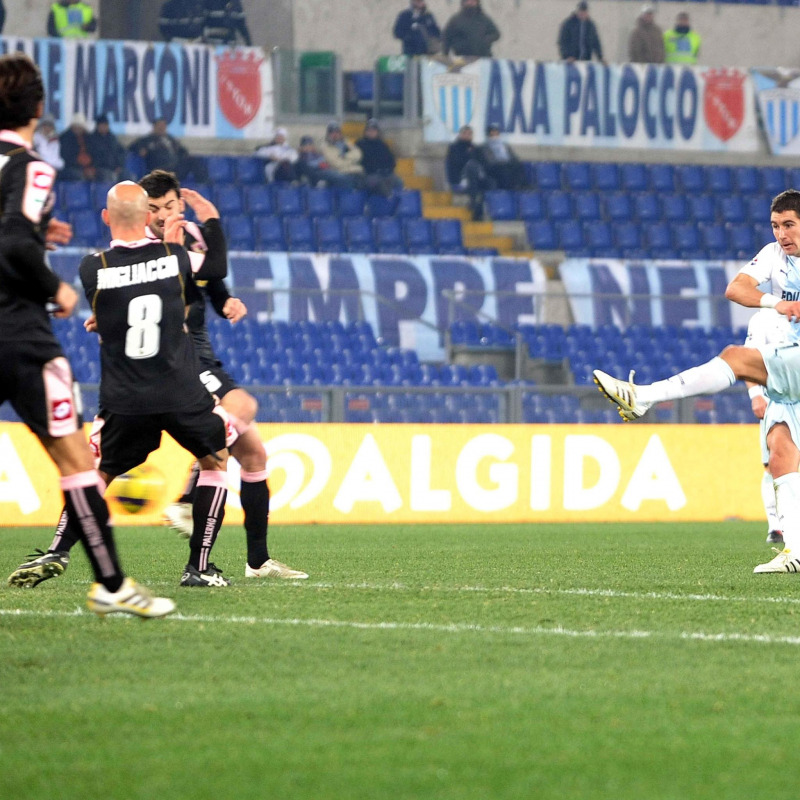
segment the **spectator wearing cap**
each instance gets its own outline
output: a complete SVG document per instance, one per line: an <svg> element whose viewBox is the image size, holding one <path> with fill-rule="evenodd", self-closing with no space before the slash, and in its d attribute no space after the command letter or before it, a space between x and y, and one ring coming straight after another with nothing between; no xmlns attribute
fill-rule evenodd
<svg viewBox="0 0 800 800"><path fill-rule="evenodd" d="M410 56L438 53L441 48L441 32L432 13L427 8L425 0L410 0L410 7L398 13L393 30L394 37L402 41L402 54Z"/></svg>
<svg viewBox="0 0 800 800"><path fill-rule="evenodd" d="M270 142L257 148L255 152L256 156L265 160L265 175L267 182L291 182L296 178L294 166L298 159L298 151L289 145L287 128L280 127L275 130Z"/></svg>
<svg viewBox="0 0 800 800"><path fill-rule="evenodd" d="M95 176L95 170L88 147L88 130L85 116L77 112L72 118L69 127L59 136L61 156L64 162L64 167L60 174L61 179L70 181L93 180Z"/></svg>
<svg viewBox="0 0 800 800"><path fill-rule="evenodd" d="M488 174L482 148L473 142L473 129L466 125L461 127L455 140L448 146L445 165L447 179L454 193L466 193L469 197L469 205L473 220L483 219L484 209L484 196L486 191L494 188L494 183Z"/></svg>
<svg viewBox="0 0 800 800"><path fill-rule="evenodd" d="M57 134L53 117L49 115L45 115L40 120L34 133L33 140L34 150L40 155L42 159L56 170L61 171L64 166L64 161L60 152L60 142Z"/></svg>
<svg viewBox="0 0 800 800"><path fill-rule="evenodd" d="M455 56L474 57L492 57L492 44L500 38L500 31L490 17L483 11L479 0L461 0L461 9L449 19L445 27L442 40L443 52L446 55L452 52Z"/></svg>
<svg viewBox="0 0 800 800"><path fill-rule="evenodd" d="M563 21L559 32L558 45L561 58L569 63L576 61L591 61L595 54L599 61L604 63L602 47L596 25L589 15L588 4L582 0L577 6L574 12Z"/></svg>
<svg viewBox="0 0 800 800"><path fill-rule="evenodd" d="M87 137L87 146L95 171L95 179L101 181L116 182L130 178L125 168L126 156L125 149L110 129L109 118L105 115L101 115L95 119L95 130Z"/></svg>
<svg viewBox="0 0 800 800"><path fill-rule="evenodd" d="M313 186L323 183L328 186L343 188L355 188L355 183L352 176L342 174L331 168L322 152L316 145L312 136L304 135L300 140L298 159L294 166L296 178Z"/></svg>
<svg viewBox="0 0 800 800"><path fill-rule="evenodd" d="M664 33L665 57L665 63L697 64L702 40L700 34L691 28L689 14L685 12L677 13L676 22L673 28Z"/></svg>
<svg viewBox="0 0 800 800"><path fill-rule="evenodd" d="M665 57L664 37L662 29L654 22L655 9L652 5L646 5L641 10L637 18L636 26L629 37L629 62L634 63L648 63L659 64L664 63Z"/></svg>
<svg viewBox="0 0 800 800"><path fill-rule="evenodd" d="M511 147L502 140L500 128L497 124L492 124L487 127L487 138L481 149L482 160L485 165L486 172L496 188L507 190L519 190L529 188L524 165L514 152Z"/></svg>
<svg viewBox="0 0 800 800"><path fill-rule="evenodd" d="M320 148L330 168L341 174L351 176L353 183L359 186L363 185L363 170L361 164L362 152L355 144L346 140L343 135L340 125L334 121L327 125L325 139Z"/></svg>
<svg viewBox="0 0 800 800"><path fill-rule="evenodd" d="M396 160L390 148L382 138L379 123L374 118L367 121L362 138L356 141L356 146L362 153L361 165L365 176L364 181L365 187L369 192L381 194L388 197L395 191L403 189L403 181L395 174Z"/></svg>

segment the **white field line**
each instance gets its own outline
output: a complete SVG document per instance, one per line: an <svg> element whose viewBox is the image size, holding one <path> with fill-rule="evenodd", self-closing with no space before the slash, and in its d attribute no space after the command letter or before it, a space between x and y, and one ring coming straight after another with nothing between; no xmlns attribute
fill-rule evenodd
<svg viewBox="0 0 800 800"><path fill-rule="evenodd" d="M489 626L466 623L441 624L392 622L364 622L343 620L257 617L251 616L197 615L173 614L165 619L164 624L172 623L235 624L319 628L334 628L373 631L407 631L458 634L481 634L527 636L558 636L571 638L604 639L629 639L682 640L718 643L749 643L800 646L800 637L774 636L767 634L711 633L700 631L669 632L640 630L578 630L565 628L561 626L545 627L541 626ZM0 617L83 618L90 618L94 615L79 608L72 611L42 611L19 609L0 609Z"/></svg>

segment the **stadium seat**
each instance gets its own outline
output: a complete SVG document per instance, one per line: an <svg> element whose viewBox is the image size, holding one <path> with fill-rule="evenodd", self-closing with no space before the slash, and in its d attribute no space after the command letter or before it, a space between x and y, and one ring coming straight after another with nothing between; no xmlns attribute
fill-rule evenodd
<svg viewBox="0 0 800 800"><path fill-rule="evenodd" d="M683 256L692 258L696 257L701 246L700 236L697 225L692 222L678 223L673 229L674 235L674 245Z"/></svg>
<svg viewBox="0 0 800 800"><path fill-rule="evenodd" d="M732 173L733 189L743 194L748 195L761 191L761 182L758 168L753 166L738 166L733 168Z"/></svg>
<svg viewBox="0 0 800 800"><path fill-rule="evenodd" d="M528 240L533 248L537 250L554 250L558 247L555 225L549 220L528 221L525 226Z"/></svg>
<svg viewBox="0 0 800 800"><path fill-rule="evenodd" d="M661 208L659 202L658 195L653 192L644 192L640 193L636 193L633 198L634 214L635 218L642 222L652 222L661 219Z"/></svg>
<svg viewBox="0 0 800 800"><path fill-rule="evenodd" d="M654 257L663 257L661 253L672 249L672 233L669 225L665 221L645 226L643 230L645 246L651 251Z"/></svg>
<svg viewBox="0 0 800 800"><path fill-rule="evenodd" d="M101 225L100 212L87 208L72 211L67 217L73 229L72 245L78 247L96 247L104 244L108 233L107 228Z"/></svg>
<svg viewBox="0 0 800 800"><path fill-rule="evenodd" d="M315 249L314 231L311 218L303 215L304 216L288 216L283 218L284 230L284 236L288 250L296 252L313 252Z"/></svg>
<svg viewBox="0 0 800 800"><path fill-rule="evenodd" d="M649 181L649 177L646 165L639 163L623 163L620 168L621 180L622 188L627 192L634 192L645 191L650 188Z"/></svg>
<svg viewBox="0 0 800 800"><path fill-rule="evenodd" d="M759 172L761 183L761 191L765 192L773 197L788 188L784 167L762 167Z"/></svg>
<svg viewBox="0 0 800 800"><path fill-rule="evenodd" d="M263 184L265 177L265 163L262 159L252 156L246 156L244 157L238 157L235 161L235 173L236 181L241 185L245 186L255 184Z"/></svg>
<svg viewBox="0 0 800 800"><path fill-rule="evenodd" d="M763 194L756 194L745 198L746 216L747 220L752 223L765 223L770 217L771 197Z"/></svg>
<svg viewBox="0 0 800 800"><path fill-rule="evenodd" d="M601 192L606 192L617 191L621 189L621 177L619 165L615 163L596 163L591 166L592 178L592 185L595 190Z"/></svg>
<svg viewBox="0 0 800 800"><path fill-rule="evenodd" d="M517 203L517 208L516 217L525 221L532 220L539 220L545 218L546 212L543 194L538 191L526 191L517 193L516 197Z"/></svg>
<svg viewBox="0 0 800 800"><path fill-rule="evenodd" d="M624 250L639 250L642 246L640 227L636 223L628 221L612 222L612 228L615 246Z"/></svg>
<svg viewBox="0 0 800 800"><path fill-rule="evenodd" d="M583 234L583 225L577 220L566 220L556 224L559 248L564 250L569 255L584 255L584 251L586 247Z"/></svg>
<svg viewBox="0 0 800 800"><path fill-rule="evenodd" d="M726 195L732 192L734 187L733 171L730 167L722 165L711 165L706 167L705 171L706 183L706 190L714 194Z"/></svg>
<svg viewBox="0 0 800 800"><path fill-rule="evenodd" d="M282 251L286 249L286 245L284 237L283 229L280 218L274 215L266 215L255 218L255 229L257 245L261 250L268 251Z"/></svg>
<svg viewBox="0 0 800 800"><path fill-rule="evenodd" d="M647 169L649 176L650 188L658 192L672 192L676 190L674 167L670 164L657 163L648 165Z"/></svg>
<svg viewBox="0 0 800 800"><path fill-rule="evenodd" d="M589 222L584 224L584 240L592 255L596 256L615 257L611 223L599 221Z"/></svg>
<svg viewBox="0 0 800 800"><path fill-rule="evenodd" d="M305 205L306 213L312 217L324 217L331 216L334 210L333 193L331 189L323 188L305 187Z"/></svg>
<svg viewBox="0 0 800 800"><path fill-rule="evenodd" d="M689 210L688 219L694 222L711 222L716 220L716 210L713 197L709 195L699 194L688 194L687 198Z"/></svg>
<svg viewBox="0 0 800 800"><path fill-rule="evenodd" d="M702 165L687 164L678 166L675 170L675 174L679 189L688 194L694 194L704 192L706 188L705 174Z"/></svg>
<svg viewBox="0 0 800 800"><path fill-rule="evenodd" d="M724 225L720 224L711 223L699 226L699 230L703 246L708 252L709 257L714 258L721 258L728 252L728 239L726 230Z"/></svg>
<svg viewBox="0 0 800 800"><path fill-rule="evenodd" d="M340 217L362 217L364 214L364 209L366 196L364 192L360 190L348 189L338 189L336 192L336 200L337 212Z"/></svg>
<svg viewBox="0 0 800 800"><path fill-rule="evenodd" d="M93 209L92 187L90 183L86 181L68 181L58 184L59 206L62 211L67 214L83 210Z"/></svg>
<svg viewBox="0 0 800 800"><path fill-rule="evenodd" d="M378 194L369 194L365 202L364 214L369 217L375 218L393 216L397 203L397 198L394 194L388 197Z"/></svg>
<svg viewBox="0 0 800 800"><path fill-rule="evenodd" d="M461 221L458 219L446 218L433 221L434 240L437 251L441 254L458 254L464 252Z"/></svg>
<svg viewBox="0 0 800 800"><path fill-rule="evenodd" d="M273 203L272 194L268 186L264 184L255 184L243 186L243 193L244 207L246 212L252 215L268 215L273 213Z"/></svg>
<svg viewBox="0 0 800 800"><path fill-rule="evenodd" d="M559 162L537 162L534 166L534 177L536 188L543 190L561 190L561 171Z"/></svg>
<svg viewBox="0 0 800 800"><path fill-rule="evenodd" d="M422 204L420 191L415 189L404 189L398 193L394 214L399 217L422 217Z"/></svg>
<svg viewBox="0 0 800 800"><path fill-rule="evenodd" d="M678 222L687 219L688 215L688 204L686 198L683 194L672 193L661 196L662 216L664 220L672 222Z"/></svg>
<svg viewBox="0 0 800 800"><path fill-rule="evenodd" d="M213 184L226 184L233 183L235 179L234 158L229 156L212 155L207 157L206 162L208 170L209 181Z"/></svg>
<svg viewBox="0 0 800 800"><path fill-rule="evenodd" d="M392 217L380 217L373 220L373 226L374 240L377 247L377 252L382 253L405 253L409 251L404 240L402 223L400 218Z"/></svg>
<svg viewBox="0 0 800 800"><path fill-rule="evenodd" d="M572 191L585 191L592 188L592 176L589 164L584 162L568 162L563 165L563 182L566 188Z"/></svg>
<svg viewBox="0 0 800 800"><path fill-rule="evenodd" d="M279 185L274 191L274 205L275 213L281 216L298 216L304 214L303 202L300 187L288 185Z"/></svg>
<svg viewBox="0 0 800 800"><path fill-rule="evenodd" d="M546 198L547 215L550 220L555 221L562 221L572 218L572 205L569 194L566 191L551 191Z"/></svg>
<svg viewBox="0 0 800 800"><path fill-rule="evenodd" d="M314 226L316 250L320 252L339 253L344 250L344 243L341 223L338 217L329 216L327 217L318 217L314 218Z"/></svg>
<svg viewBox="0 0 800 800"><path fill-rule="evenodd" d="M490 190L485 193L485 210L490 219L501 221L513 220L517 218L517 211L513 192L506 190Z"/></svg>
<svg viewBox="0 0 800 800"><path fill-rule="evenodd" d="M582 221L599 220L601 217L600 200L598 194L594 192L576 192L573 198L575 216Z"/></svg>
<svg viewBox="0 0 800 800"><path fill-rule="evenodd" d="M343 219L343 226L345 242L347 246L347 250L352 253L364 253L375 252L375 245L373 237L371 224L369 220L362 216L345 216Z"/></svg>
<svg viewBox="0 0 800 800"><path fill-rule="evenodd" d="M232 215L241 215L244 211L244 205L242 195L238 186L230 183L217 185L214 190L213 201L223 219L227 216Z"/></svg>
<svg viewBox="0 0 800 800"><path fill-rule="evenodd" d="M117 181L96 181L91 184L92 208L101 209L105 207L107 203L107 196L108 192Z"/></svg>
<svg viewBox="0 0 800 800"><path fill-rule="evenodd" d="M230 250L240 250L251 251L256 249L256 242L254 231L252 218L246 215L233 215L228 217L223 217L228 246Z"/></svg>
<svg viewBox="0 0 800 800"><path fill-rule="evenodd" d="M719 214L719 218L726 223L744 223L748 218L748 210L742 197L737 194L728 194L718 198L717 202Z"/></svg>
<svg viewBox="0 0 800 800"><path fill-rule="evenodd" d="M618 192L607 195L603 198L603 202L605 215L609 220L622 222L630 220L633 216L633 208L632 195L626 192Z"/></svg>
<svg viewBox="0 0 800 800"><path fill-rule="evenodd" d="M435 252L431 220L423 218L403 220L403 229L405 241L410 254L425 254Z"/></svg>

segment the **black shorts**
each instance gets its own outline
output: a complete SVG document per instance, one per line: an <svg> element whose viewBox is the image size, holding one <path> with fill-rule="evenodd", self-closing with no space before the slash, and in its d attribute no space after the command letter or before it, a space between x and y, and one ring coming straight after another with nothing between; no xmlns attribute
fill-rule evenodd
<svg viewBox="0 0 800 800"><path fill-rule="evenodd" d="M99 469L113 476L120 475L145 461L150 453L160 446L162 432L167 432L180 445L199 459L226 449L226 425L221 415L210 408L192 412L182 411L143 415L125 415L101 411L95 419L90 438L90 442L95 453L99 458Z"/></svg>
<svg viewBox="0 0 800 800"><path fill-rule="evenodd" d="M216 362L216 366L212 366L207 362L200 361L201 371L199 375L201 381L209 393L218 400L221 400L228 392L239 387L232 377L223 369L220 362Z"/></svg>
<svg viewBox="0 0 800 800"><path fill-rule="evenodd" d="M80 427L80 400L77 395L71 368L58 341L53 337L52 342L3 342L0 360L0 404L9 401L20 418L37 436L59 438L72 434Z"/></svg>

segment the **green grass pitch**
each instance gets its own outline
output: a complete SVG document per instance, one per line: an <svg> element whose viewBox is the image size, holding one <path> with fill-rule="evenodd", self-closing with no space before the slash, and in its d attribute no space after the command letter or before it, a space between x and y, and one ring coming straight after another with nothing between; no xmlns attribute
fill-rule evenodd
<svg viewBox="0 0 800 800"><path fill-rule="evenodd" d="M18 800L269 798L316 800L475 800L593 798L624 800L796 797L791 755L800 709L794 686L800 660L800 575L752 575L752 567L771 557L764 524L730 522L718 524L275 527L269 539L273 556L311 573L308 582L244 580L244 533L238 528L223 528L213 558L236 582L227 590L177 588L187 544L164 528L117 529L120 552L129 573L178 602L178 614L164 620L98 619L84 609L90 570L81 552L63 576L26 591L5 586L5 576L36 546L47 547L50 530L0 529L0 797Z"/></svg>

